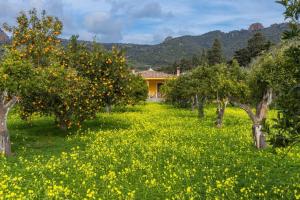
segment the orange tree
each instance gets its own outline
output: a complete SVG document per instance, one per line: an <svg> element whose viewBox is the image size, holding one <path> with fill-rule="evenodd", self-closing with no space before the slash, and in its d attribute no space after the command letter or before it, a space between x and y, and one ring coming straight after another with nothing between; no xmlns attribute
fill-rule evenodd
<svg viewBox="0 0 300 200"><path fill-rule="evenodd" d="M78 36L72 36L70 39L62 57L62 64L77 71L79 76L83 78L88 82L80 94L80 106L82 109L75 115L80 115L80 118L84 120L88 118L95 117L97 112L101 111L103 107L106 107L107 111L110 111L112 105L134 105L141 101L144 101L147 97L147 86L145 81L139 76L135 75L130 72L125 59L124 53L116 48L114 48L110 51L104 50L100 45L95 42L89 47L84 43L78 41Z"/></svg>
<svg viewBox="0 0 300 200"><path fill-rule="evenodd" d="M128 84L126 88L126 96L124 97L123 104L126 105L135 105L146 100L148 96L148 87L144 79L139 75L133 74L129 74Z"/></svg>
<svg viewBox="0 0 300 200"><path fill-rule="evenodd" d="M44 11L42 14L41 19L38 18L36 10L29 11L29 17L22 11L17 18L17 25L12 27L4 23L4 30L12 34L12 43L7 48L4 57L1 61L0 68L0 72L2 79L0 89L1 93L0 98L1 103L0 107L1 112L0 116L1 122L0 151L6 155L11 155L10 141L6 123L9 111L18 101L34 103L30 101L27 97L31 97L33 93L32 91L37 91L37 88L42 85L40 81L37 81L39 71L38 69L49 65L49 62L53 56L57 51L54 50L59 44L57 37L60 33L62 28L61 22L55 18L47 16Z"/></svg>
<svg viewBox="0 0 300 200"><path fill-rule="evenodd" d="M9 134L7 127L7 117L9 112L20 99L21 98L21 94L29 90L31 90L34 85L35 74L32 67L32 63L22 59L22 55L19 51L15 50L11 51L7 50L3 58L0 63L0 75L1 79L0 86L0 153L9 156L11 153L11 146Z"/></svg>
<svg viewBox="0 0 300 200"><path fill-rule="evenodd" d="M97 83L99 80L102 84L98 86L99 90L98 91L101 96L103 100L102 102L102 106L105 106L107 112L110 112L111 106L122 103L122 99L126 96L126 87L128 86L129 76L130 71L127 65L125 57L123 52L114 47L113 47L111 51L107 52L103 52L98 45L94 44L92 51L92 57L91 62L93 66L94 70L100 72L98 73L99 77L95 76L96 86L97 87Z"/></svg>
<svg viewBox="0 0 300 200"><path fill-rule="evenodd" d="M25 98L22 99L21 104L21 116L25 119L34 113L39 113L43 115L55 115L55 122L61 129L65 129L69 128L73 125L80 126L80 123L86 119L86 115L88 115L85 108L88 100L82 98L82 92L88 88L88 81L82 77L78 75L77 71L71 68L67 68L60 65L54 65L43 69L39 68L37 70L38 77L36 79L38 83L36 86L34 91L30 91L28 96L28 92L24 94Z"/></svg>
<svg viewBox="0 0 300 200"><path fill-rule="evenodd" d="M17 18L17 26L10 26L5 23L3 27L5 31L12 33L12 41L11 48L15 50L22 47L22 53L21 55L23 59L30 59L34 63L34 67L46 67L50 65L51 59L55 58L59 52L60 41L58 37L61 33L63 25L58 19L51 16L47 16L44 10L39 18L36 9L29 11L28 15L22 11Z"/></svg>
<svg viewBox="0 0 300 200"><path fill-rule="evenodd" d="M114 47L113 47L111 51L105 51L100 45L95 42L93 44L89 49L83 45L78 43L77 37L72 37L71 42L70 49L74 58L71 65L76 69L81 76L89 80L89 93L85 95L90 99L91 106L95 111L100 111L104 106L109 113L112 105L125 104L129 103L123 99L128 99L130 83L131 77L129 68L128 68L124 54L124 52Z"/></svg>
<svg viewBox="0 0 300 200"><path fill-rule="evenodd" d="M102 84L97 77L97 71L92 68L92 56L91 51L87 48L85 44L77 42L78 36L72 36L67 46L60 57L61 66L62 65L69 70L76 71L77 81L73 86L75 86L78 92L75 96L73 91L72 86L68 89L68 94L64 97L69 100L69 104L65 107L69 108L69 112L62 112L61 108L57 110L63 115L63 116L69 125L68 127L76 122L76 124L80 126L81 122L87 119L95 117L97 112L100 110L100 106L102 102L102 97L98 90L100 85ZM64 100L63 104L67 103Z"/></svg>
<svg viewBox="0 0 300 200"><path fill-rule="evenodd" d="M79 76L76 70L68 67L68 63L64 62L64 58L69 57L60 44L58 37L62 30L62 23L56 18L51 16L47 16L44 10L40 16L34 8L28 14L21 12L17 19L17 25L12 27L4 25L5 30L12 33L12 43L10 47L11 51L17 50L21 51L20 55L22 59L27 60L33 63L33 67L37 75L37 79L34 90L28 90L22 93L21 109L21 117L26 118L35 112L45 115L54 115L57 123L62 128L67 128L74 124L78 124L85 119L85 113L81 112L87 103L81 96L82 91L86 91L88 83L84 78Z"/></svg>
<svg viewBox="0 0 300 200"><path fill-rule="evenodd" d="M39 16L35 10L31 10L28 15L22 11L17 19L17 25L12 27L5 24L5 30L11 32L13 36L10 51L18 50L22 59L30 61L33 65L33 68L37 74L37 79L34 90L27 90L22 93L21 109L21 116L25 119L35 112L44 115L54 115L56 124L63 129L69 128L73 125L79 125L85 120L89 118L95 117L96 113L104 107L109 111L112 105L133 103L133 97L129 95L137 94L132 89L138 90L140 88L134 87L132 80L138 80L130 74L123 51L114 48L110 51L106 51L99 45L94 42L91 47L87 47L77 41L78 36L73 36L65 49L61 44L58 37L62 30L62 23L56 18L49 16L44 12Z"/></svg>

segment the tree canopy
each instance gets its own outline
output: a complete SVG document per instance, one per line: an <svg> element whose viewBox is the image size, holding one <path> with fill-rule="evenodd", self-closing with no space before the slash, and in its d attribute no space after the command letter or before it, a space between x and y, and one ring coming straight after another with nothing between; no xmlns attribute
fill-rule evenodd
<svg viewBox="0 0 300 200"><path fill-rule="evenodd" d="M252 60L263 53L264 52L270 49L271 45L271 42L266 40L266 38L259 32L258 32L254 34L253 37L248 40L248 44L247 47L241 49L235 52L234 57L239 63L240 65L245 67L249 65Z"/></svg>
<svg viewBox="0 0 300 200"><path fill-rule="evenodd" d="M26 13L22 11L17 18L17 22L15 26L4 25L5 30L12 34L12 39L11 44L7 46L4 56L1 60L0 65L0 76L5 80L0 83L0 151L7 155L11 155L10 144L10 139L6 124L8 112L13 107L15 103L20 102L20 114L23 119L28 119L34 113L53 116L56 125L63 129L67 129L73 127L80 127L82 122L93 117L105 107L110 109L114 105L134 105L147 98L147 87L146 82L136 75L131 74L123 51L113 47L111 51L107 51L94 41L92 48L88 47L84 44L78 42L78 36L72 36L66 47L62 46L60 42L59 36L62 32L63 24L58 18L47 15L45 11L40 14L34 9Z"/></svg>
<svg viewBox="0 0 300 200"><path fill-rule="evenodd" d="M222 45L219 39L215 39L211 48L211 49L208 50L207 54L208 64L211 65L219 64L225 61L224 54L223 55Z"/></svg>

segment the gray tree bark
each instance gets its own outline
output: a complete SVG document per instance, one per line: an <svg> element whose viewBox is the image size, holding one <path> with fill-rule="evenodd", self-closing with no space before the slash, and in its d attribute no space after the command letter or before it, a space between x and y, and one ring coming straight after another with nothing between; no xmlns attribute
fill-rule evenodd
<svg viewBox="0 0 300 200"><path fill-rule="evenodd" d="M262 131L262 125L260 124L253 124L252 127L252 131L254 144L256 148L261 149L265 148L266 146L267 148L266 138L265 140L265 135Z"/></svg>
<svg viewBox="0 0 300 200"><path fill-rule="evenodd" d="M6 156L10 156L11 154L11 144L9 134L7 127L7 113L8 113L6 109L2 106L0 106L0 152Z"/></svg>
<svg viewBox="0 0 300 200"><path fill-rule="evenodd" d="M15 104L18 100L15 96L10 99L10 100L6 102L7 97L7 93L6 92L2 92L2 93L0 96L0 153L6 156L8 156L12 155L11 149L11 145L10 138L7 126L7 120L8 114L10 110Z"/></svg>
<svg viewBox="0 0 300 200"><path fill-rule="evenodd" d="M111 113L112 107L110 104L106 104L105 109L107 113Z"/></svg>
<svg viewBox="0 0 300 200"><path fill-rule="evenodd" d="M198 103L197 105L198 107L198 117L201 119L205 117L204 110L205 103L206 101L206 97L201 97L199 100L197 96L198 101L197 99Z"/></svg>
<svg viewBox="0 0 300 200"><path fill-rule="evenodd" d="M245 104L242 104L233 100L232 103L237 106L238 106L246 112L252 121L252 130L254 145L257 149L262 149L267 147L266 139L265 135L262 130L263 128L263 122L266 118L267 113L269 106L272 102L272 93L273 95L272 89L268 89L264 94L260 102L259 101L256 107L256 112L254 113L249 105Z"/></svg>
<svg viewBox="0 0 300 200"><path fill-rule="evenodd" d="M191 110L194 111L195 109L196 103L196 99L195 101L196 96L192 96L191 99Z"/></svg>
<svg viewBox="0 0 300 200"><path fill-rule="evenodd" d="M228 102L226 99L224 102L221 102L221 100L218 104L217 113L217 119L215 125L216 123L217 128L221 128L223 125L223 121L224 115Z"/></svg>

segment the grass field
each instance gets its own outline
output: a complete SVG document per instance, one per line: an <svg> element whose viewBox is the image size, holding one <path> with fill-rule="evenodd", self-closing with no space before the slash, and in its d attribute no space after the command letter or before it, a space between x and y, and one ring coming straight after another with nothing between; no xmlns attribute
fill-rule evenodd
<svg viewBox="0 0 300 200"><path fill-rule="evenodd" d="M126 112L115 112L111 114L100 114L96 120L85 123L81 131L66 133L58 131L53 125L53 121L49 118L33 118L31 124L20 120L15 114L11 115L9 125L13 147L14 156L9 158L0 157L0 199L172 199L300 199L300 146L296 147L289 152L286 157L282 158L286 150L274 150L270 148L260 151L253 148L251 138L251 124L244 112L238 109L230 108L226 111L225 116L224 128L220 129L214 128L213 121L215 110L212 106L206 110L207 118L201 122L197 118L197 113L186 110L175 109L166 105L153 103L131 108Z"/></svg>

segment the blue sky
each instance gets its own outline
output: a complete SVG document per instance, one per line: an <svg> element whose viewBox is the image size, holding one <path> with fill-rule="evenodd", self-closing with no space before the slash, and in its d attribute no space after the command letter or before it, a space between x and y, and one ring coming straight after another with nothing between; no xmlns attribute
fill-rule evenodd
<svg viewBox="0 0 300 200"><path fill-rule="evenodd" d="M54 15L60 18L64 24L63 38L67 38L74 34L78 34L82 40L91 40L96 36L97 40L101 42L116 42L146 44L156 44L161 42L168 36L175 37L185 35L199 35L209 31L218 30L226 32L234 30L247 29L250 24L257 22L261 22L264 26L268 26L274 23L280 23L284 21L282 14L284 10L283 7L275 3L275 0L159 0L155 1L151 0L50 0L0 0L0 23L8 22L9 24L13 24L17 15L21 10L26 11L34 7L40 10L45 9L50 15Z"/></svg>

